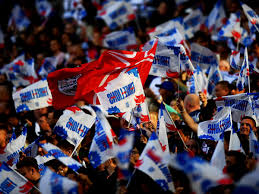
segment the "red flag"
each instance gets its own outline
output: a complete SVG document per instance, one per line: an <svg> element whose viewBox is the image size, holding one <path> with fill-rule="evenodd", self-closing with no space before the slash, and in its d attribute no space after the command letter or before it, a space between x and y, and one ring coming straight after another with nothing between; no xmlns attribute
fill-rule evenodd
<svg viewBox="0 0 259 194"><path fill-rule="evenodd" d="M76 68L67 68L56 71L49 74L47 78L48 82L53 98L53 104L54 108L58 109L62 109L68 106L72 105L78 100L84 100L91 104L99 102L95 93L105 90L108 82L118 77L121 72L126 69L130 70L131 69L137 67L138 69L142 84L144 85L150 70L156 50L157 40L152 48L148 51L144 52L122 51L118 51L112 50L106 51L102 54L98 60L85 64L80 67Z"/></svg>

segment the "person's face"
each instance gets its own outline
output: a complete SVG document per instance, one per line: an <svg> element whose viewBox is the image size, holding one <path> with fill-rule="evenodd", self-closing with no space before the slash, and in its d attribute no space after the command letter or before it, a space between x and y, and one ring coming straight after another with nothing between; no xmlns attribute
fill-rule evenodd
<svg viewBox="0 0 259 194"><path fill-rule="evenodd" d="M41 130L44 131L47 136L50 136L52 133L51 129L46 116L41 116L39 120L38 119L38 123L39 125Z"/></svg>
<svg viewBox="0 0 259 194"><path fill-rule="evenodd" d="M7 132L4 130L0 130L0 148L5 148L7 144Z"/></svg>
<svg viewBox="0 0 259 194"><path fill-rule="evenodd" d="M52 52L55 52L59 50L59 44L56 40L52 40L50 43L50 48Z"/></svg>
<svg viewBox="0 0 259 194"><path fill-rule="evenodd" d="M220 84L219 84L215 86L215 90L214 93L215 91L215 96L218 97L220 97L228 95L228 91L223 88Z"/></svg>
<svg viewBox="0 0 259 194"><path fill-rule="evenodd" d="M186 146L196 155L198 151L197 145L195 141L194 140L190 140L186 142Z"/></svg>
<svg viewBox="0 0 259 194"><path fill-rule="evenodd" d="M133 149L130 156L130 161L134 166L136 164L140 156L138 150L137 149Z"/></svg>
<svg viewBox="0 0 259 194"><path fill-rule="evenodd" d="M247 119L243 119L240 124L240 134L242 134L248 136L249 136L250 130L251 129L255 128L254 127L254 125L252 121L253 120Z"/></svg>

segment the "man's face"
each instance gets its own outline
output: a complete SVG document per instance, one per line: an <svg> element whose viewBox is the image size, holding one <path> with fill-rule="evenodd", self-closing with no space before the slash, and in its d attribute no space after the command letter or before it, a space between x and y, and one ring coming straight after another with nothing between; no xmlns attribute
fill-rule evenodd
<svg viewBox="0 0 259 194"><path fill-rule="evenodd" d="M229 91L226 90L219 84L215 86L215 89L214 93L215 91L215 96L218 97L229 95L228 94Z"/></svg>
<svg viewBox="0 0 259 194"><path fill-rule="evenodd" d="M251 129L253 129L255 127L253 121L249 119L243 119L240 124L240 134L242 134L248 136L249 136L250 130Z"/></svg>

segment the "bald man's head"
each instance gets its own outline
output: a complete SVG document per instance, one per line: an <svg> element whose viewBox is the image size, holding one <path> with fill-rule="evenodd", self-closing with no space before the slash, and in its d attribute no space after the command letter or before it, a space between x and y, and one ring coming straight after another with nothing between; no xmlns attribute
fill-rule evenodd
<svg viewBox="0 0 259 194"><path fill-rule="evenodd" d="M184 106L187 112L189 113L200 109L200 100L198 95L194 94L190 94L186 95L186 96L184 100Z"/></svg>

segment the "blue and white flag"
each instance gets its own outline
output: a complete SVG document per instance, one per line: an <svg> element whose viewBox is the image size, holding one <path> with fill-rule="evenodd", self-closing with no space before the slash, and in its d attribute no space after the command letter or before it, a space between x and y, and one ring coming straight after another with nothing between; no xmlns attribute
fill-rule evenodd
<svg viewBox="0 0 259 194"><path fill-rule="evenodd" d="M249 70L248 55L247 48L246 46L244 54L244 58L240 71L238 79L236 85L239 91L241 91L245 89L245 85L248 85L250 91L250 85L249 81L250 83L249 74Z"/></svg>
<svg viewBox="0 0 259 194"><path fill-rule="evenodd" d="M13 26L11 25L15 26L18 31L22 31L26 29L30 24L30 22L28 18L27 17L24 12L18 4L16 4L13 8L11 14L11 15L8 22L8 26Z"/></svg>
<svg viewBox="0 0 259 194"><path fill-rule="evenodd" d="M95 168L109 159L114 157L112 150L113 146L114 145L111 131L111 127L108 121L105 116L102 112L98 107L93 106L94 111L95 109L96 114L95 133L92 143L90 147L89 155L88 157L93 167Z"/></svg>
<svg viewBox="0 0 259 194"><path fill-rule="evenodd" d="M4 150L3 148L3 150L0 151L0 161L5 162L10 166L12 166L18 162L19 158L19 152L23 151L24 149L25 144L27 135L27 129L28 128L24 127L20 136L8 143Z"/></svg>
<svg viewBox="0 0 259 194"><path fill-rule="evenodd" d="M38 153L38 139L36 139L36 140L27 146L23 151L23 153L27 156L32 157L36 157Z"/></svg>
<svg viewBox="0 0 259 194"><path fill-rule="evenodd" d="M209 31L212 32L215 27L216 22L214 21L218 21L217 20L220 16L220 9L224 8L223 7L223 5L222 0L218 0L214 7L207 18L205 22L205 24Z"/></svg>
<svg viewBox="0 0 259 194"><path fill-rule="evenodd" d="M183 20L183 24L185 33L185 39L189 39L192 38L197 31L200 30L200 27L203 22L204 24L204 19L205 19L202 13L201 9L197 8L199 9L193 10L188 14L190 15L185 16Z"/></svg>
<svg viewBox="0 0 259 194"><path fill-rule="evenodd" d="M130 21L135 19L135 14L131 4L128 3L124 1L112 1L108 3L107 3L100 12L99 12L97 17L98 17L104 20L108 27L112 30L116 29L118 27L123 25Z"/></svg>
<svg viewBox="0 0 259 194"><path fill-rule="evenodd" d="M231 13L230 17L226 23L217 34L221 37L233 37L236 42L240 42L241 38L242 30L240 26L240 17L241 17L239 12L235 13Z"/></svg>
<svg viewBox="0 0 259 194"><path fill-rule="evenodd" d="M42 78L47 78L48 74L56 70L57 65L58 63L58 59L55 57L46 57L43 62L39 70L38 69L38 73L41 77Z"/></svg>
<svg viewBox="0 0 259 194"><path fill-rule="evenodd" d="M183 22L183 18L177 18L170 20L157 26L148 32L147 32L151 40L155 38L157 36L168 36L174 34L178 31L181 36L183 36L184 36L185 32L184 33ZM180 37L182 38L184 37Z"/></svg>
<svg viewBox="0 0 259 194"><path fill-rule="evenodd" d="M63 139L67 140L68 142L77 147L81 142L87 133L90 128L91 128L95 121L95 116L89 115L91 114L86 114L84 111L79 108L75 106L73 107L69 107L65 110L63 115L60 117L55 126L53 130L54 132L55 133Z"/></svg>
<svg viewBox="0 0 259 194"><path fill-rule="evenodd" d="M2 75L3 74L6 74L8 80L12 82L15 87L22 86L26 86L38 81L38 77L36 73L35 68L34 60L33 58L27 59L25 59L25 55L23 54L19 56L10 63L5 65L4 66L1 70Z"/></svg>
<svg viewBox="0 0 259 194"><path fill-rule="evenodd" d="M49 153L45 154L47 155L40 156L42 155L37 155L35 158L37 161L38 166L40 175L42 176L47 168L45 165L45 163L51 160L55 159L56 158Z"/></svg>
<svg viewBox="0 0 259 194"><path fill-rule="evenodd" d="M128 178L129 173L130 174L128 170L130 162L130 158L133 145L134 137L134 133L132 132L123 131L123 133L120 137L118 144L114 144L113 150L114 154L114 155L117 159L117 164L124 177Z"/></svg>
<svg viewBox="0 0 259 194"><path fill-rule="evenodd" d="M258 159L259 157L259 142L257 138L254 133L254 131L250 128L249 140L249 144L250 152L252 152L254 156Z"/></svg>
<svg viewBox="0 0 259 194"><path fill-rule="evenodd" d="M252 30L254 33L255 31L256 30L259 32L259 18L255 11L253 10L248 6L240 1L242 7L245 14L249 21L253 26L255 29L255 30Z"/></svg>
<svg viewBox="0 0 259 194"><path fill-rule="evenodd" d="M16 112L28 111L37 109L47 107L52 105L52 97L51 93L49 89L47 80L41 80L23 89L16 92L12 95L13 97L14 102L16 110Z"/></svg>
<svg viewBox="0 0 259 194"><path fill-rule="evenodd" d="M192 76L190 78L187 82L186 84L188 88L189 93L191 93L199 95L199 92L207 93L208 83L208 79L204 72L201 69L198 64L197 64Z"/></svg>
<svg viewBox="0 0 259 194"><path fill-rule="evenodd" d="M225 96L216 99L216 103L217 107L231 107L232 117L233 121L236 122L240 122L244 116L251 116L255 113L253 113L252 105L249 99L250 97L245 93L241 93L243 94L231 95Z"/></svg>
<svg viewBox="0 0 259 194"><path fill-rule="evenodd" d="M170 166L177 169L184 171L184 172L187 176L189 178L191 187L192 187L192 191L196 193L207 193L208 190L212 187L213 187L224 184L232 184L232 180L219 169L211 165L211 164L204 160L200 158L196 157L192 158L188 153L180 153L176 154L172 154L170 157L169 161L168 161Z"/></svg>
<svg viewBox="0 0 259 194"><path fill-rule="evenodd" d="M79 0L64 0L63 3L64 10L63 17L65 19L73 18L74 19L79 23L77 24L81 24L83 19L87 16L87 13L81 1Z"/></svg>
<svg viewBox="0 0 259 194"><path fill-rule="evenodd" d="M208 96L212 96L214 91L214 89L217 83L222 80L222 77L220 72L219 67L218 65L212 65L208 70L209 74L208 72L208 89L207 87Z"/></svg>
<svg viewBox="0 0 259 194"><path fill-rule="evenodd" d="M51 13L52 11L52 7L51 3L47 0L36 0L35 3L36 9L39 15L44 17L48 17Z"/></svg>
<svg viewBox="0 0 259 194"><path fill-rule="evenodd" d="M134 30L131 28L129 28L124 30L111 32L112 33L107 34L103 40L103 46L109 48L109 49L120 50L129 50L132 48L137 46L136 38Z"/></svg>
<svg viewBox="0 0 259 194"><path fill-rule="evenodd" d="M0 193L7 194L27 193L29 193L32 188L33 188L33 184L30 182L24 177L16 171L12 170L6 163L2 162L0 162Z"/></svg>
<svg viewBox="0 0 259 194"><path fill-rule="evenodd" d="M74 159L65 154L61 149L54 145L50 143L46 143L44 144L40 144L41 147L57 159L65 165L75 171L77 171L82 165Z"/></svg>
<svg viewBox="0 0 259 194"><path fill-rule="evenodd" d="M163 152L157 136L156 132L153 132L150 137L140 157L135 166L137 169L143 172L149 176L159 185L164 189L162 190L174 192L175 190L172 178L168 167L165 163L163 159L164 155L165 155Z"/></svg>
<svg viewBox="0 0 259 194"><path fill-rule="evenodd" d="M209 49L200 45L196 43L192 43L191 46L191 60L195 68L197 64L201 67L202 70L207 70L210 66L215 65L219 64L218 63L217 59L216 54Z"/></svg>
<svg viewBox="0 0 259 194"><path fill-rule="evenodd" d="M234 51L232 50L230 58L230 65L233 69L238 70L240 69L240 51Z"/></svg>
<svg viewBox="0 0 259 194"><path fill-rule="evenodd" d="M224 131L233 129L232 128L232 124L231 109L228 107L224 107L223 109L214 116L213 120L210 120L199 123L198 128L198 137L201 139L207 139L215 141L218 141L220 138L220 136Z"/></svg>
<svg viewBox="0 0 259 194"><path fill-rule="evenodd" d="M49 169L47 168L44 174L41 178L39 184L39 188L41 193L52 194L60 193L65 194L78 194L78 186L77 182L73 181L66 177L64 177L55 173Z"/></svg>
<svg viewBox="0 0 259 194"><path fill-rule="evenodd" d="M194 71L194 68L188 56L187 55L185 48L181 44L177 44L173 46L166 45L166 43L162 41L160 36L159 39L156 53L149 74L152 75L163 77L178 77L181 71L185 71L190 74ZM154 40L147 42L142 49L143 51L147 51L148 50L152 47L153 41Z"/></svg>
<svg viewBox="0 0 259 194"><path fill-rule="evenodd" d="M222 138L220 138L217 143L216 147L211 158L211 161L210 162L212 166L216 167L220 170L224 170L223 169L226 165L225 153L224 144L224 137Z"/></svg>
<svg viewBox="0 0 259 194"><path fill-rule="evenodd" d="M161 103L160 109L158 114L157 129L158 136L160 145L161 145L162 151L169 154L170 153L169 148L167 132L167 129L165 119L164 112L166 111L165 108L166 110L164 103Z"/></svg>
<svg viewBox="0 0 259 194"><path fill-rule="evenodd" d="M237 134L237 131L233 128L232 127L229 143L229 151L236 151L243 152L245 155L244 149L243 151L242 145L239 138Z"/></svg>
<svg viewBox="0 0 259 194"><path fill-rule="evenodd" d="M120 73L118 77L110 81L105 88L105 90L97 93L98 98L100 102L100 103L103 107L109 114L125 112L130 111L134 108L139 104L144 103L145 99L143 88L139 74L138 70L139 69L135 68L130 70L125 70Z"/></svg>

